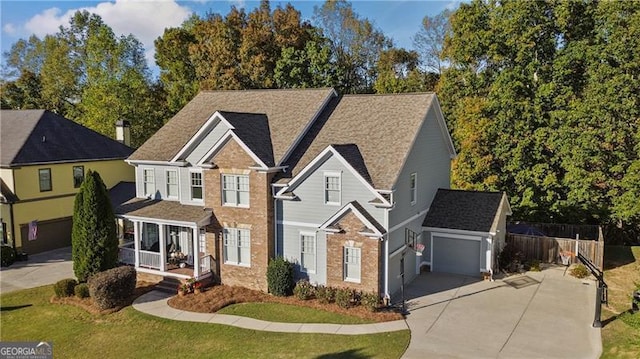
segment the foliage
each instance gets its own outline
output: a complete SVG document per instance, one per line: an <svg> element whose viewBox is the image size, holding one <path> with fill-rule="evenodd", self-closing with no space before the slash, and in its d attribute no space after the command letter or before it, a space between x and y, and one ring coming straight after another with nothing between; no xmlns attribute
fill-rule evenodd
<svg viewBox="0 0 640 359"><path fill-rule="evenodd" d="M75 286L74 291L75 296L79 298L86 298L90 297L90 293L89 286L85 283L80 283Z"/></svg>
<svg viewBox="0 0 640 359"><path fill-rule="evenodd" d="M336 291L336 289L332 287L328 287L323 285L320 285L316 287L315 295L319 302L325 304L330 303L335 301Z"/></svg>
<svg viewBox="0 0 640 359"><path fill-rule="evenodd" d="M418 54L414 51L393 48L381 52L377 65L378 72L374 87L377 93L396 93L433 91L438 79L438 75L434 73L424 73L418 67Z"/></svg>
<svg viewBox="0 0 640 359"><path fill-rule="evenodd" d="M315 293L315 287L310 283L306 280L301 280L297 282L293 292L296 297L301 300L307 300L312 299Z"/></svg>
<svg viewBox="0 0 640 359"><path fill-rule="evenodd" d="M570 273L575 277L580 279L588 277L590 274L589 270L582 264L578 264L571 268Z"/></svg>
<svg viewBox="0 0 640 359"><path fill-rule="evenodd" d="M508 243L506 245L499 254L498 258L498 262L501 269L506 270L511 272L515 272L519 270L520 265L522 261L522 253L514 247Z"/></svg>
<svg viewBox="0 0 640 359"><path fill-rule="evenodd" d="M74 279L69 278L60 280L53 285L54 292L57 297L69 297L74 295L74 289L78 282Z"/></svg>
<svg viewBox="0 0 640 359"><path fill-rule="evenodd" d="M539 272L541 271L540 261L538 260L532 260L529 264L529 269L530 271Z"/></svg>
<svg viewBox="0 0 640 359"><path fill-rule="evenodd" d="M80 282L84 282L93 274L112 268L117 265L118 247L115 224L115 218L107 190L98 172L89 170L75 198L72 232L72 256L74 273Z"/></svg>
<svg viewBox="0 0 640 359"><path fill-rule="evenodd" d="M441 59L445 37L450 28L449 21L451 14L450 10L446 9L434 16L425 16L422 21L422 26L413 39L414 45L421 58L422 65L429 71L439 74L442 72L444 65Z"/></svg>
<svg viewBox="0 0 640 359"><path fill-rule="evenodd" d="M278 257L271 260L270 261L267 268L267 275L268 289L270 293L276 296L287 296L292 294L292 291L295 284L294 279L294 265L282 257Z"/></svg>
<svg viewBox="0 0 640 359"><path fill-rule="evenodd" d="M380 298L377 293L371 292L363 292L361 295L361 305L362 305L369 310L369 311L374 312L379 308L380 304Z"/></svg>
<svg viewBox="0 0 640 359"><path fill-rule="evenodd" d="M15 250L10 246L6 245L0 245L0 266L3 267L9 266L15 262L16 256Z"/></svg>
<svg viewBox="0 0 640 359"><path fill-rule="evenodd" d="M339 307L344 308L348 308L354 305L356 293L353 289L347 288L337 288L335 295L335 302Z"/></svg>
<svg viewBox="0 0 640 359"><path fill-rule="evenodd" d="M132 296L136 285L136 272L134 268L129 266L123 266L104 271L96 274L89 278L88 284L90 295L94 300L95 304L101 309L107 309L114 308L118 306L126 304L127 300Z"/></svg>

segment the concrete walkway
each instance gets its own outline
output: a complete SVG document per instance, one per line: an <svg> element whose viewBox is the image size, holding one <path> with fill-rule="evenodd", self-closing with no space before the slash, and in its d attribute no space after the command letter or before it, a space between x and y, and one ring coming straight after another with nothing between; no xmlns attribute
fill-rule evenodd
<svg viewBox="0 0 640 359"><path fill-rule="evenodd" d="M599 358L602 348L600 328L592 328L595 306L596 284L593 280L581 280L565 275L565 267L556 267L537 272L529 272L490 282L484 282L468 277L435 273L424 274L414 280L407 290L409 315L406 320L411 330L411 342L403 358L553 358L572 359Z"/></svg>
<svg viewBox="0 0 640 359"><path fill-rule="evenodd" d="M272 322L239 316L211 313L198 313L180 310L170 307L166 301L173 295L158 291L152 291L141 296L134 301L133 307L137 310L147 314L167 319L192 322L210 323L227 325L252 330L274 332L297 333L314 333L348 335L374 334L409 329L405 320L368 324L343 325L339 324L288 323Z"/></svg>
<svg viewBox="0 0 640 359"><path fill-rule="evenodd" d="M71 260L71 247L67 247L32 255L29 255L28 261L18 261L7 267L3 267L0 271L0 293L4 293L51 284L66 278L75 278L73 271L73 264Z"/></svg>

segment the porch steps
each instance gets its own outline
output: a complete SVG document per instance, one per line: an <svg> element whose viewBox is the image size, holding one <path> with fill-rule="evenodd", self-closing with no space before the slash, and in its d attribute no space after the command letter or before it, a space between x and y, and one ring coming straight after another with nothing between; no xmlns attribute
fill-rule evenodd
<svg viewBox="0 0 640 359"><path fill-rule="evenodd" d="M182 283L180 279L169 277L164 277L163 280L156 284L156 289L167 293L176 294L178 286Z"/></svg>

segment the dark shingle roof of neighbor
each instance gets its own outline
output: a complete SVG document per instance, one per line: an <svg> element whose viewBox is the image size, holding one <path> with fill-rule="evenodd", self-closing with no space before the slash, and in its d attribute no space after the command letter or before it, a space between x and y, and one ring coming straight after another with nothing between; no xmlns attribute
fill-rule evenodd
<svg viewBox="0 0 640 359"><path fill-rule="evenodd" d="M275 162L273 152L272 137L270 131L268 117L264 114L258 114L231 112L226 112L220 111L220 114L235 128L233 131L251 150L258 157L269 167L275 166Z"/></svg>
<svg viewBox="0 0 640 359"><path fill-rule="evenodd" d="M303 130L334 91L330 88L316 89L264 90L210 91L200 92L182 109L134 153L128 158L132 160L145 160L170 161L216 111L262 114L266 114L270 130L274 161L279 163L295 139Z"/></svg>
<svg viewBox="0 0 640 359"><path fill-rule="evenodd" d="M346 95L331 102L303 139L286 164L290 166L291 175L295 176L322 151L329 145L346 144L356 145L368 172L370 183L377 189L390 189L394 185L405 160L432 103L434 97L434 93L414 93L410 94L360 95Z"/></svg>
<svg viewBox="0 0 640 359"><path fill-rule="evenodd" d="M113 159L123 159L131 154L133 150L117 141L96 132L61 116L46 110L1 110L0 115L0 165L4 167L65 161L83 161Z"/></svg>
<svg viewBox="0 0 640 359"><path fill-rule="evenodd" d="M114 212L119 206L136 197L136 187L135 182L129 182L121 181L109 190L109 194L111 202Z"/></svg>
<svg viewBox="0 0 640 359"><path fill-rule="evenodd" d="M458 190L442 189L438 189L429 209L423 222L424 227L444 228L483 232L489 232L491 228L503 197L503 193L499 192L485 192Z"/></svg>

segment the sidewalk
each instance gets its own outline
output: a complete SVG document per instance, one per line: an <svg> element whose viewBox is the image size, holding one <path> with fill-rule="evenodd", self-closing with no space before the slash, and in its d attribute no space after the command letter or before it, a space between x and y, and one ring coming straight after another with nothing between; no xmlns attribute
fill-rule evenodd
<svg viewBox="0 0 640 359"><path fill-rule="evenodd" d="M289 323L271 322L238 316L212 313L197 313L180 310L170 307L166 302L173 295L158 291L152 291L137 298L133 304L134 309L147 314L167 319L182 321L221 324L252 330L275 332L296 333L316 333L346 335L372 334L410 329L404 320L378 323L345 325L337 324Z"/></svg>

